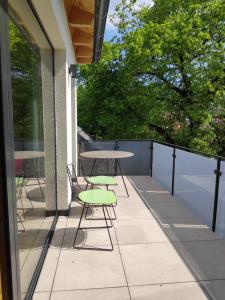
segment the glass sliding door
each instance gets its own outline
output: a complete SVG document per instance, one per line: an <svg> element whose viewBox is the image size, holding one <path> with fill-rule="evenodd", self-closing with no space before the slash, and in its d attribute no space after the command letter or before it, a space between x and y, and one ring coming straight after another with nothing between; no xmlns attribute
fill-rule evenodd
<svg viewBox="0 0 225 300"><path fill-rule="evenodd" d="M1 278L1 269L0 271L0 300L4 299L2 297L2 291Z"/></svg>
<svg viewBox="0 0 225 300"><path fill-rule="evenodd" d="M51 116L54 110L53 85L53 52L46 39L45 36L26 1L18 1L18 9L14 7L10 9L9 28L12 91L13 109L14 137L14 144L16 199L16 213L18 232L21 296L24 300L31 285L45 245L48 236L51 228L54 217L47 217L46 208L50 203L53 212L54 208L53 202L56 202L55 183L52 179L55 171L55 154L51 151L52 143L54 143L54 128L49 126L49 116ZM49 133L53 138L49 141Z"/></svg>

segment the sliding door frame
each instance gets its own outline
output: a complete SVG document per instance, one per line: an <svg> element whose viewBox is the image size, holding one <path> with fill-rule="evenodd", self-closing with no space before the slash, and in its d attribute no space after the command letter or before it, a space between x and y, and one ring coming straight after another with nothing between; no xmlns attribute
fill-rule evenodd
<svg viewBox="0 0 225 300"><path fill-rule="evenodd" d="M20 274L18 240L18 235L16 207L15 167L14 162L14 141L13 118L13 104L12 97L10 53L9 41L8 20L9 15L8 4L8 0L0 0L0 246L0 262L3 300L21 300ZM30 300L35 289L41 269L51 241L57 220L57 206L56 208L56 214L45 243L25 298ZM26 0L30 7L43 32L47 39L52 50L53 68L53 96L55 102L54 57L54 49L46 32L35 10L31 0ZM57 193L56 195L56 206L57 204ZM54 106L54 115L55 113L55 104Z"/></svg>
<svg viewBox="0 0 225 300"><path fill-rule="evenodd" d="M10 56L8 24L8 0L0 0L0 154L0 235L0 257L1 269L2 285L3 299L21 299L20 290L20 278L19 259L17 229L16 202L15 176L14 155L13 116L13 109L11 83L10 66Z"/></svg>

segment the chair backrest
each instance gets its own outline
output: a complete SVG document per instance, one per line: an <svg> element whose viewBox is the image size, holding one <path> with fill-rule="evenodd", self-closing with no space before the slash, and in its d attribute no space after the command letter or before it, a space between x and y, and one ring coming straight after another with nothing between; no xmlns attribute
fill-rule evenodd
<svg viewBox="0 0 225 300"><path fill-rule="evenodd" d="M25 181L24 177L16 177L16 200L19 200L21 198L24 185L25 185Z"/></svg>
<svg viewBox="0 0 225 300"><path fill-rule="evenodd" d="M67 165L66 168L67 173L70 184L71 190L72 192L74 189L74 183L78 182L77 181L77 179L74 166L73 163L71 163Z"/></svg>

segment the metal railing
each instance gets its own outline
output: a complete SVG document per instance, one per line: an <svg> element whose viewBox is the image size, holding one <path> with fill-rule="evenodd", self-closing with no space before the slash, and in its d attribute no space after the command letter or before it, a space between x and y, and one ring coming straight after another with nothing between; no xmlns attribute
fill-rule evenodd
<svg viewBox="0 0 225 300"><path fill-rule="evenodd" d="M203 152L171 144L148 139L146 140L120 140L88 141L80 143L80 152L95 150L123 150L132 152L136 155L128 159L121 160L122 175L145 175L153 177L161 183L170 193L178 198L188 206L206 222L212 229L225 237L225 158L220 156L211 155ZM113 160L110 164L101 162L97 164L93 174L113 173ZM83 163L86 174L80 171L80 175L87 176L90 172L91 166L91 162L87 160Z"/></svg>

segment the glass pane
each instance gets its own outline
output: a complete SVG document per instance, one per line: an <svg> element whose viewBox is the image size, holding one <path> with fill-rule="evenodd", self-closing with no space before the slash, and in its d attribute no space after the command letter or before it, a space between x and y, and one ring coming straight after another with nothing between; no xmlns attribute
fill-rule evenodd
<svg viewBox="0 0 225 300"><path fill-rule="evenodd" d="M173 159L172 154L173 156L173 148L163 145L155 143L153 143L153 178L154 178L158 181L169 191L171 191L172 177L172 173Z"/></svg>
<svg viewBox="0 0 225 300"><path fill-rule="evenodd" d="M89 141L87 142L82 142L81 145L81 152L89 151L106 150L114 150L115 148L115 141Z"/></svg>
<svg viewBox="0 0 225 300"><path fill-rule="evenodd" d="M24 27L21 27L21 21L18 23L14 17L9 23L12 89L14 125L14 130L16 189L17 217L18 227L19 254L20 262L22 299L25 298L26 294L34 273L52 223L52 218L46 218L47 189L52 185L46 176L45 151L45 133L43 112L44 100L53 98L52 75L52 52L50 48L40 48L35 41L35 36ZM47 165L54 170L54 159L52 159L52 163ZM50 188L52 192L54 198L54 187Z"/></svg>
<svg viewBox="0 0 225 300"><path fill-rule="evenodd" d="M219 235L225 238L225 162L221 162L221 170L222 174L220 178L219 190L218 201L217 216L216 231Z"/></svg>
<svg viewBox="0 0 225 300"><path fill-rule="evenodd" d="M149 175L150 173L150 142L148 141L118 141L119 150L124 151L126 151L134 153L134 156L129 158L120 159L120 163L122 171L122 174L127 175Z"/></svg>
<svg viewBox="0 0 225 300"><path fill-rule="evenodd" d="M2 290L1 277L1 269L0 271L0 300L4 299L2 297Z"/></svg>
<svg viewBox="0 0 225 300"><path fill-rule="evenodd" d="M175 180L175 195L180 198L183 202L207 224L211 227L212 221L213 208L215 185L215 177L214 172L217 163L215 159L205 157L195 154L180 150L176 150L176 157Z"/></svg>

